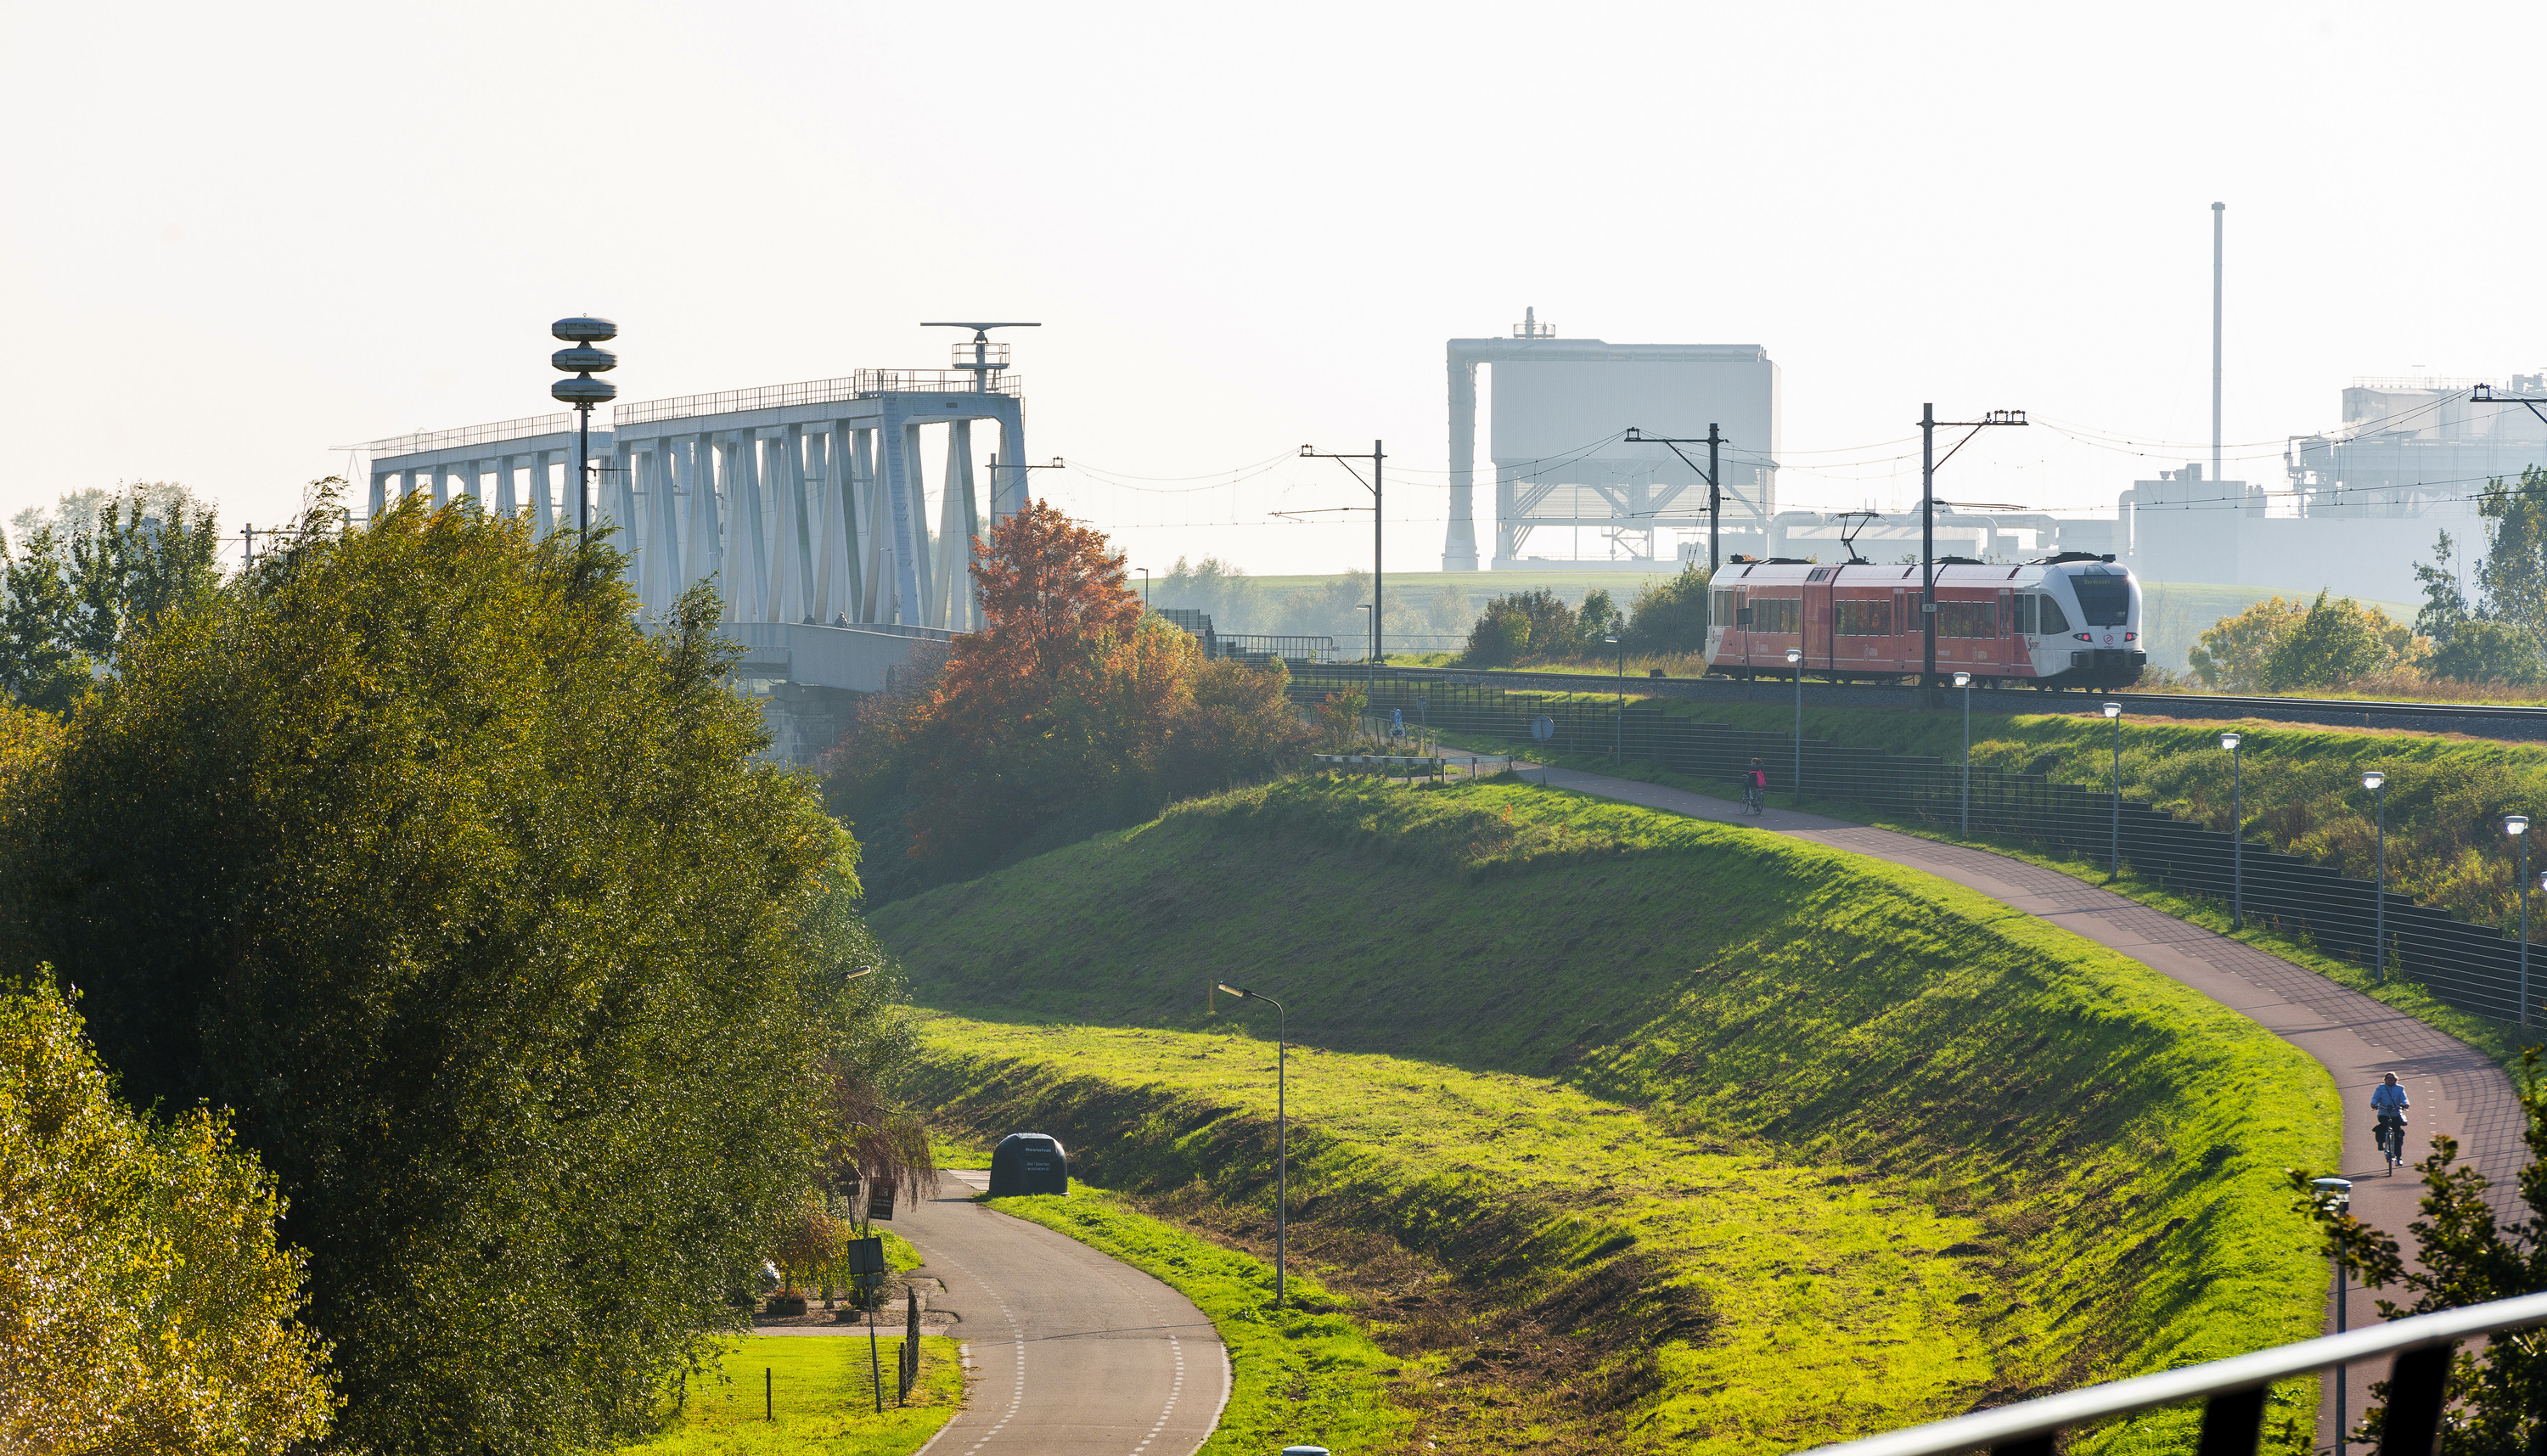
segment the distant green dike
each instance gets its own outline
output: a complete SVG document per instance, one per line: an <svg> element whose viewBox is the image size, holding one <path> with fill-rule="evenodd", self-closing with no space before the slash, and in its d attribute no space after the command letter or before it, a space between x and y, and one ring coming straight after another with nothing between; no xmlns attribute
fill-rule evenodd
<svg viewBox="0 0 2547 1456"><path fill-rule="evenodd" d="M1063 1138L1081 1174L1205 1232L1257 1248L1272 1190L1272 1011L1207 1000L1214 980L1263 988L1291 1008L1294 1244L1404 1369L1389 1391L1439 1450L1484 1449L1523 1425L1546 1438L1745 1453L1791 1450L2086 1383L2227 1355L2317 1332L2327 1275L2289 1205L2281 1169L2333 1159L2338 1104L2322 1068L2256 1025L2129 961L1939 880L1834 851L1504 780L1432 791L1304 778L1180 807L1161 819L879 909L872 922L929 1008L921 1093L971 1137L1033 1126ZM2176 1412L2086 1435L2081 1450L2159 1450L2190 1444L2196 1416ZM1468 1302L1450 1323L1370 1248L1391 1249ZM2276 1395L2274 1442L2306 1446L2314 1394L2298 1384ZM1510 1347L1541 1335L1582 1367L1558 1382Z"/></svg>

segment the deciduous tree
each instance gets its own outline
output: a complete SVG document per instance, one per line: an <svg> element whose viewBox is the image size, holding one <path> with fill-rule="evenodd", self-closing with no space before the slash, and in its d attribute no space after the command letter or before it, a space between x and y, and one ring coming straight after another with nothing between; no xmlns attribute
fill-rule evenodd
<svg viewBox="0 0 2547 1456"><path fill-rule="evenodd" d="M2218 623L2200 635L2196 645L2188 653L2188 663L2206 686L2235 692L2259 690L2267 684L2269 658L2309 610L2304 604L2275 595Z"/></svg>
<svg viewBox="0 0 2547 1456"><path fill-rule="evenodd" d="M1703 651L1710 624L1710 592L1712 573L1694 562L1667 580L1648 584L1634 597L1627 639L1632 649L1645 653Z"/></svg>
<svg viewBox="0 0 2547 1456"><path fill-rule="evenodd" d="M145 1452L171 1456L276 1456L325 1433L335 1404L324 1374L325 1350L300 1323L304 1256L276 1242L280 1198L255 1158L235 1149L225 1119L198 1109L164 1123L132 1114L119 1102L70 1002L46 981L0 990L0 1449L29 1456Z"/></svg>
<svg viewBox="0 0 2547 1456"><path fill-rule="evenodd" d="M2265 686L2277 690L2337 687L2393 667L2410 658L2415 646L2411 631L2374 607L2364 607L2349 598L2333 599L2323 588L2309 608L2295 621L2267 654L2263 667Z"/></svg>
<svg viewBox="0 0 2547 1456"><path fill-rule="evenodd" d="M973 872L1049 834L1069 835L1144 818L1173 798L1281 771L1296 755L1308 732L1286 701L1283 668L1206 660L1195 639L1143 610L1106 539L1039 500L1005 519L977 549L974 569L984 626L956 641L942 676L922 695L876 704L834 760L834 805L871 834L902 816L912 834L910 853L946 874Z"/></svg>
<svg viewBox="0 0 2547 1456"><path fill-rule="evenodd" d="M291 1201L284 1233L308 1254L312 1326L333 1344L344 1407L335 1440L370 1453L541 1453L621 1441L648 1429L660 1380L734 1318L728 1296L757 1269L776 1217L813 1179L825 1142L825 1057L845 1041L876 977L850 983L835 959L855 893L854 850L799 776L753 763L765 740L755 709L732 690L714 598L694 592L655 634L642 630L615 552L565 533L534 544L524 522L407 502L359 531L323 510L247 573L127 646L115 677L65 725L58 762L7 796L13 831L0 846L0 945L83 988L99 1048L140 1101L228 1108Z"/></svg>

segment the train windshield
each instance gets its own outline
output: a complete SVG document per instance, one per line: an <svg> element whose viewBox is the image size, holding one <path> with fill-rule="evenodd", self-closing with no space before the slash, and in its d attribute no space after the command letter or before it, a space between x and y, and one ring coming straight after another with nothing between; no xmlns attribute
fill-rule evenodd
<svg viewBox="0 0 2547 1456"><path fill-rule="evenodd" d="M2082 574L2071 578L2086 625L2092 627L2118 627L2128 625L2130 598L2128 577L2118 574Z"/></svg>

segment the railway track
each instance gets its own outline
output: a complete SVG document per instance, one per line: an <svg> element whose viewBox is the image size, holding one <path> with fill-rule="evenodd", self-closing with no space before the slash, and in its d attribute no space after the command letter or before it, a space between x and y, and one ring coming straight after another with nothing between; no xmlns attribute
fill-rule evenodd
<svg viewBox="0 0 2547 1456"><path fill-rule="evenodd" d="M2253 720L2462 734L2510 740L2547 740L2547 707L2160 693L2058 691L1976 688L1970 690L1974 709L1987 712L2099 714L2102 702L2121 702L2129 716L2205 720ZM1791 681L1633 677L1622 679L1610 674L1398 667L1379 669L1380 675L1401 681L1448 680L1500 687L1508 690L1610 694L1622 689L1644 696L1731 703L1793 703L1796 691ZM1962 691L1816 682L1808 679L1801 685L1804 702L1815 707L1961 707ZM1368 669L1343 664L1298 670L1327 678L1361 679Z"/></svg>

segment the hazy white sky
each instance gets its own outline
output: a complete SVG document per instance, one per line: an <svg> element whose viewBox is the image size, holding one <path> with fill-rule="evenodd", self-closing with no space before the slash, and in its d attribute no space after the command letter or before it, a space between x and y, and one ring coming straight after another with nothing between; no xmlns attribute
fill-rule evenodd
<svg viewBox="0 0 2547 1456"><path fill-rule="evenodd" d="M1227 482L1300 445L1391 451L1390 569L1434 569L1442 547L1445 338L1505 332L1531 304L1568 336L1763 344L1784 368L1785 504L1839 507L1914 498L1916 411L2018 407L2083 431L2154 442L2152 460L2044 428L1993 432L1956 460L1940 494L2051 506L2106 505L2131 479L2208 449L2210 202L2230 204L2227 435L2248 477L2279 484L2281 436L2329 427L2352 375L2491 376L2547 364L2528 260L2547 211L2530 144L2547 21L2539 5L1288 5L1273 7L715 5L79 6L9 0L0 37L0 266L7 320L0 515L117 479L180 478L220 500L228 523L278 520L354 440L548 412L547 321L582 309L619 320L623 399L944 363L943 316L1042 319L1015 339L1032 452L1104 472L1038 472L1036 487L1117 534L1140 565L1216 552L1262 573L1366 564L1367 523L1269 523L1267 510L1352 503L1360 492L1331 463L1294 461Z"/></svg>

